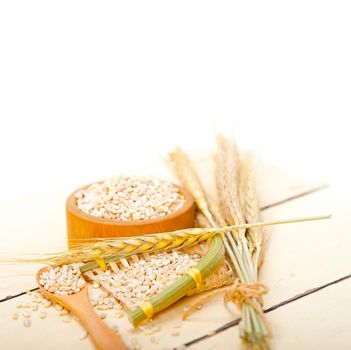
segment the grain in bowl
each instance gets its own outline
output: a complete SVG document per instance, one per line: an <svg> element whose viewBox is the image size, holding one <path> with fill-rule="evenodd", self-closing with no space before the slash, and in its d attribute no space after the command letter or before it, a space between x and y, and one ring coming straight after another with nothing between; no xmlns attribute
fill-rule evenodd
<svg viewBox="0 0 351 350"><path fill-rule="evenodd" d="M170 182L153 178L139 177L117 176L99 183L95 183L84 189L79 190L75 194L77 208L86 213L95 217L114 220L129 221L135 221L161 218L177 211L184 205L185 199L179 188Z"/></svg>

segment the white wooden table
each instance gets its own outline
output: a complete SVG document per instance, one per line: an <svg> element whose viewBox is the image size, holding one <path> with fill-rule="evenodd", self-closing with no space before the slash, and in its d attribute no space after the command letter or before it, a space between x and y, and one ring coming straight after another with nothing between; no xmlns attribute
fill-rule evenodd
<svg viewBox="0 0 351 350"><path fill-rule="evenodd" d="M351 290L351 241L350 236L351 218L349 214L349 199L322 184L309 183L299 178L293 178L284 172L260 164L257 173L264 219L279 219L333 213L333 220L277 226L267 229L264 263L260 272L260 280L269 286L270 292L265 299L266 314L273 330L273 349L351 349L351 319L347 313L351 310L350 294ZM31 328L25 328L20 320L12 320L11 316L16 311L15 304L30 299L24 292L35 287L34 275L39 266L29 264L25 265L0 265L0 348L6 350L29 349L94 349L89 339L79 340L82 328L76 320L66 325L55 309L47 309L49 315L44 321L33 312ZM172 336L173 326L180 322L182 310L189 302L189 298L182 300L168 310L159 315L153 322L162 329L156 334L159 344L151 343L150 337L134 330L125 317L118 319L110 312L105 321L111 325L118 325L121 334L128 345L133 337L138 339L143 349L160 349L180 347L185 344L191 349L239 349L238 328L234 321L240 316L234 306L225 306L220 295L210 300L186 321L182 322L179 336ZM29 197L15 202L0 203L2 217L0 225L2 234L8 238L1 243L0 256L16 252L39 252L63 249L66 245L64 203L66 198L76 184L62 188L53 189L52 193ZM211 167L210 156L196 157L196 163L201 173L209 174ZM153 166L158 176L173 179L162 162ZM203 176L205 187L213 194L214 186L211 176Z"/></svg>

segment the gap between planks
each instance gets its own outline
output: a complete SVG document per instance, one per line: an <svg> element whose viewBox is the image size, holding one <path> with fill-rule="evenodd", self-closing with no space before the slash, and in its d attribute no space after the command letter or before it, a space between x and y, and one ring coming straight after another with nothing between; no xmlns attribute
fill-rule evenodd
<svg viewBox="0 0 351 350"><path fill-rule="evenodd" d="M262 211L281 205L296 199L298 199L307 195L312 194L319 191L329 187L329 185L328 184L325 184L318 186L311 189L292 196L288 197L284 199L265 206L261 208ZM23 295L28 291L24 291L14 295L9 295L4 298L0 299L0 303L4 302ZM40 288L34 288L29 290L30 291L35 291L39 289Z"/></svg>
<svg viewBox="0 0 351 350"><path fill-rule="evenodd" d="M270 208L275 207L279 205L284 204L293 200L303 197L307 195L312 194L321 190L328 188L329 186L328 184L324 184L301 193L291 196L287 198L262 207L261 210L263 211Z"/></svg>
<svg viewBox="0 0 351 350"><path fill-rule="evenodd" d="M315 293L319 291L351 278L351 274L349 274L320 286L315 288L309 289L302 293L296 295L290 298L286 299L281 302L263 310L265 314L280 308L295 301ZM207 334L186 343L181 346L189 347L201 341L216 335L232 327L237 326L240 322L242 318L238 318L226 324ZM175 350L180 348L178 347L173 349Z"/></svg>

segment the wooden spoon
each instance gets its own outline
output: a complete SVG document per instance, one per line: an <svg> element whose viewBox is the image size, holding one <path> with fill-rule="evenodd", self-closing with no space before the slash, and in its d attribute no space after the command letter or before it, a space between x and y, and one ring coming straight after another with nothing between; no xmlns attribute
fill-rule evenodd
<svg viewBox="0 0 351 350"><path fill-rule="evenodd" d="M40 291L48 298L60 304L77 316L85 329L89 334L97 350L128 350L128 349L119 336L110 328L99 317L94 311L89 301L88 294L88 289L86 284L79 292L68 296L62 296L51 293L44 289L44 287L39 283L41 274L47 269L42 267L38 272L36 277Z"/></svg>

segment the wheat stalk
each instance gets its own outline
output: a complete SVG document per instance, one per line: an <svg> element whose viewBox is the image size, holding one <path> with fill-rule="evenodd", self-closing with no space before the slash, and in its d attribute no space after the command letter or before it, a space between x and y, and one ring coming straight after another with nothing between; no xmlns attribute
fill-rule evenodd
<svg viewBox="0 0 351 350"><path fill-rule="evenodd" d="M253 162L250 156L246 156L240 163L239 190L240 203L247 223L260 221L260 209L258 197L256 190L254 177ZM262 227L253 227L246 230L249 242L250 250L252 255L255 268L255 274L256 280L259 265L262 255L262 250L263 234Z"/></svg>
<svg viewBox="0 0 351 350"><path fill-rule="evenodd" d="M178 149L170 155L172 159L179 176L184 184L192 193L199 208L212 226L216 227L219 223L223 224L224 220L220 212L217 208L214 203L209 203L199 179L192 166L190 161L182 151ZM230 231L226 231L222 237L226 252L231 260L236 272L243 284L250 282L253 278L252 274L253 268L248 271L250 264L247 245L245 242L246 238L242 230L239 230L235 240ZM247 303L243 303L243 310L244 330L242 337L257 345L259 343L264 344L256 339L261 331L264 341L268 333L262 318L260 318L255 308ZM228 204L233 193L237 194L237 187L233 186L225 191L221 189L229 184L229 180L232 176L235 180L237 177L236 159L228 156L231 154L224 154L220 152L218 164L221 168L222 177L219 178L220 183L218 185L220 191L223 195L223 201ZM234 218L244 224L244 219L239 202L224 206L226 218ZM219 137L219 143L224 151L228 151L223 138ZM244 247L245 253L243 257L240 247ZM252 328L256 331L251 333ZM236 243L240 241L240 246Z"/></svg>
<svg viewBox="0 0 351 350"><path fill-rule="evenodd" d="M252 194L247 191L248 177L248 172L243 173L241 191L239 191L240 165L240 160L238 151L234 141L219 135L217 138L218 152L216 160L216 180L218 193L222 209L228 224L241 224L246 222L246 216L254 215L253 210L250 206L254 204ZM253 300L253 304L245 302L242 309L243 316L240 326L241 336L245 343L251 347L265 348L269 346L268 344L269 330L262 315L259 311L259 305L257 300ZM244 230L240 230L239 233L233 232L233 239L229 239L235 256L232 260L242 284L257 282L257 268L253 261L252 253L250 252L248 240ZM244 189L244 193L242 198L245 202L244 211L241 205L239 194ZM255 243L259 244L259 238L257 237Z"/></svg>

